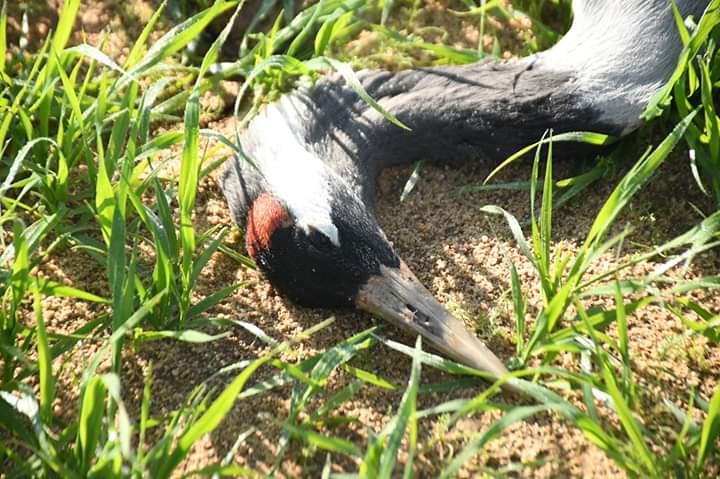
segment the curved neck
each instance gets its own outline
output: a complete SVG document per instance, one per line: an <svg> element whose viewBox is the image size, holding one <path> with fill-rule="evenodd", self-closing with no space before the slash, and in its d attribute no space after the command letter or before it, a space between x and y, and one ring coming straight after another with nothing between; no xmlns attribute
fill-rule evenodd
<svg viewBox="0 0 720 479"><path fill-rule="evenodd" d="M355 152L356 160L371 165L375 170L391 165L419 160L460 160L470 158L497 161L538 140L549 129L560 132L586 129L619 135L624 126L602 120L602 111L579 92L572 72L538 67L537 57L501 63L490 60L464 66L419 69L395 73L369 72L360 75L366 89L383 107L411 129L407 131L393 125L375 110L363 104L348 104L348 90L342 83L329 81L321 83L307 94L312 104L317 105L316 117L325 117L330 111L334 117L333 121L313 121L307 141L314 144L324 144L324 149L334 149L336 154Z"/></svg>
<svg viewBox="0 0 720 479"><path fill-rule="evenodd" d="M470 65L418 69L396 72L362 71L357 74L365 90L386 109L412 129L407 131L393 125L365 103L338 75L323 78L313 87L301 90L270 105L253 121L243 137L243 146L263 172L286 168L287 162L308 161L309 171L326 171L319 178L334 176L344 182L368 204L372 204L375 174L383 167L422 159L446 161L471 157L497 161L536 141L549 129L559 132L587 130L620 135L635 129L640 123L639 117L651 96L671 75L682 47L669 0L577 0L573 3L575 20L568 34L552 49L531 57L507 62L483 61ZM676 0L681 14L700 16L708 0Z"/></svg>

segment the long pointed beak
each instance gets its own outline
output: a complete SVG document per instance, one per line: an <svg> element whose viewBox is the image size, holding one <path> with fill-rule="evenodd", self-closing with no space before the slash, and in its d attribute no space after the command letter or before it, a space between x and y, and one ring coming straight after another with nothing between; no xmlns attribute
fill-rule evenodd
<svg viewBox="0 0 720 479"><path fill-rule="evenodd" d="M508 372L502 362L479 340L465 328L463 324L445 309L420 282L402 260L399 268L381 267L381 275L374 276L362 287L356 301L356 306L396 325L421 335L429 341L431 345L447 356L461 363L500 377Z"/></svg>

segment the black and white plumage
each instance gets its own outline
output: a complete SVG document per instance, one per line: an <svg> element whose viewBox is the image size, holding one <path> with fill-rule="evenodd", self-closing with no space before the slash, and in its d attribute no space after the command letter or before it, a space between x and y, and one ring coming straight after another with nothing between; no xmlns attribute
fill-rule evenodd
<svg viewBox="0 0 720 479"><path fill-rule="evenodd" d="M256 167L238 158L230 160L223 178L223 190L237 224L246 231L248 251L271 282L292 300L307 306L356 306L425 336L436 349L466 364L499 375L507 372L501 361L430 295L394 252L373 213L376 175L382 168L419 159L441 161L467 158L496 162L539 139L548 128L557 132L585 130L621 135L636 129L648 100L670 78L682 48L669 0L574 0L574 24L562 40L550 50L526 58L504 62L482 61L471 65L417 69L397 72L365 71L357 73L366 92L412 130L397 128L362 100L339 76L329 76L264 108L241 136L242 146ZM699 19L708 0L677 0L681 14Z"/></svg>

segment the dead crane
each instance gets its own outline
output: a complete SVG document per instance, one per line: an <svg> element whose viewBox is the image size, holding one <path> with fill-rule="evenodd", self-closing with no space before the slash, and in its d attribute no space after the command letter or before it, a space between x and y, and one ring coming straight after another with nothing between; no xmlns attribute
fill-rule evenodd
<svg viewBox="0 0 720 479"><path fill-rule="evenodd" d="M640 126L639 116L652 95L670 78L682 47L669 0L577 0L573 3L574 21L568 34L552 49L523 59L504 62L482 61L471 65L417 69L397 72L364 71L357 74L368 93L412 131L392 126L378 111L368 106L341 78L332 75L266 106L242 133L242 146L255 165L238 158L230 160L223 178L223 190L236 222L246 231L247 251L274 286L297 304L320 307L354 306L423 336L438 350L463 363L500 376L507 371L502 362L434 299L392 249L373 212L376 175L386 166L426 159L439 161L461 158L496 161L539 139L550 127L556 132L584 130L623 135ZM700 18L708 0L676 0L681 15Z"/></svg>

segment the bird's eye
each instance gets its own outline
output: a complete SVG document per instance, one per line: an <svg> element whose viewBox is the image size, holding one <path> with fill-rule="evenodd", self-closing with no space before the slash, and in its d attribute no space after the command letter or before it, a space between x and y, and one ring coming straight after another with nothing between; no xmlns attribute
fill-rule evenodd
<svg viewBox="0 0 720 479"><path fill-rule="evenodd" d="M334 246L330 239L325 234L318 230L314 228L310 228L308 234L308 239L311 245L316 249L322 252L326 252L332 250Z"/></svg>

